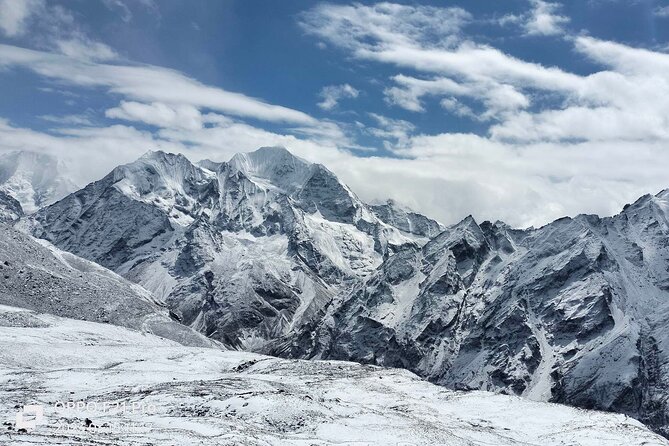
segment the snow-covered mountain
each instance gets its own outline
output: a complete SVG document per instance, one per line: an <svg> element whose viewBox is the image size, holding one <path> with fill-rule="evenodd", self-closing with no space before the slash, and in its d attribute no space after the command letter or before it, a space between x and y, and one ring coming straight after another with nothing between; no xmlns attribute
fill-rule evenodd
<svg viewBox="0 0 669 446"><path fill-rule="evenodd" d="M188 347L158 337L106 324L78 321L0 305L0 417L4 425L0 432L1 445L51 444L58 445L343 445L395 444L469 446L499 445L666 446L669 442L630 418L621 415L593 412L484 392L454 392L426 382L407 371L331 361L291 361L248 353ZM21 432L14 426L17 412L26 404L40 405L44 415L33 431Z"/></svg>
<svg viewBox="0 0 669 446"><path fill-rule="evenodd" d="M269 341L299 330L302 325L315 323L335 295L344 293L373 271L392 253L407 246L418 246L426 239L398 229L380 219L324 166L307 162L280 148L262 148L254 152L236 155L229 162L217 163L208 161L195 165L183 156L151 151L135 162L116 168L108 176L34 214L35 234L52 242L60 248L105 266L133 281L165 300L182 322L232 347L259 350Z"/></svg>
<svg viewBox="0 0 669 446"><path fill-rule="evenodd" d="M50 155L27 151L14 151L0 154L0 190L20 202L24 212L31 213L42 207L53 203L79 188L64 175L64 169L62 162Z"/></svg>
<svg viewBox="0 0 669 446"><path fill-rule="evenodd" d="M195 165L182 156L153 151L30 217L33 233L70 252L109 268L162 298L181 322L231 347L297 358L342 359L408 369L437 383L455 389L480 389L525 396L532 399L621 412L636 417L668 436L669 418L669 192L643 197L614 217L581 216L561 219L539 229L515 230L500 222L476 222L471 216L449 228L390 203L374 206L365 204L324 166L303 161L282 148L265 148L221 162L204 161Z"/></svg>

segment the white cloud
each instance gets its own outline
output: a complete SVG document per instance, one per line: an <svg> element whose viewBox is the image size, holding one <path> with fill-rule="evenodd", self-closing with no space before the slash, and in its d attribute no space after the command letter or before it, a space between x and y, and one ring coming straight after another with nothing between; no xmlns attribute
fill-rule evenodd
<svg viewBox="0 0 669 446"><path fill-rule="evenodd" d="M410 42L430 42L436 46L447 47L454 43L455 37L472 16L462 8L444 8L424 6L410 6L383 2L368 7L358 4L347 6L321 4L301 16L301 26L308 32L322 37L338 46L360 51L377 49L385 44L403 45ZM366 43L361 47L361 41Z"/></svg>
<svg viewBox="0 0 669 446"><path fill-rule="evenodd" d="M172 106L158 102L147 104L130 101L122 101L119 106L108 110L104 113L106 117L130 121L141 122L159 127L166 128L172 127L188 129L200 129L203 125L203 117L198 109L190 105L178 105Z"/></svg>
<svg viewBox="0 0 669 446"><path fill-rule="evenodd" d="M398 119L394 119L374 113L368 113L376 122L379 127L374 127L366 128L367 132L383 140L386 149L396 151L399 147L404 147L410 142L410 135L415 129L415 125L407 121Z"/></svg>
<svg viewBox="0 0 669 446"><path fill-rule="evenodd" d="M73 115L65 115L61 116L51 115L42 115L38 117L45 121L63 125L71 125L90 126L95 125L88 114L75 114Z"/></svg>
<svg viewBox="0 0 669 446"><path fill-rule="evenodd" d="M12 37L24 35L26 31L26 24L30 16L34 14L44 7L44 0L0 0L0 31L7 36Z"/></svg>
<svg viewBox="0 0 669 446"><path fill-rule="evenodd" d="M121 0L103 0L103 4L111 11L117 11L123 21L127 23L131 21L133 17L132 13L128 6Z"/></svg>
<svg viewBox="0 0 669 446"><path fill-rule="evenodd" d="M93 41L82 36L83 37L65 39L56 41L56 46L59 52L67 56L80 59L88 59L96 61L106 61L118 58L118 54L111 48L107 45L100 42Z"/></svg>
<svg viewBox="0 0 669 446"><path fill-rule="evenodd" d="M533 7L532 11L524 25L526 32L530 35L555 35L564 33L563 26L571 20L568 17L557 14L560 4L548 2L541 0L530 0Z"/></svg>
<svg viewBox="0 0 669 446"><path fill-rule="evenodd" d="M385 90L386 101L411 111L422 112L427 98L437 98L446 112L490 123L488 135L457 134L415 135L415 130L389 147L404 159L400 162L380 161L351 163L352 186L363 196L389 194L447 221L473 212L477 218L501 218L515 225L542 224L556 217L590 211L607 215L618 211L623 204L643 194L669 187L669 181L661 169L669 158L669 55L585 36L569 37L564 41L573 44L573 50L601 67L587 76L518 59L488 45L471 41L462 31L464 25L443 27L450 32L436 39L428 32L415 30L411 19L404 23L393 7L383 6L316 6L303 20L306 31L347 51L351 57L418 73L413 75L399 74L392 77L393 85ZM561 33L569 18L558 15L557 3L535 1L531 13L513 20L529 33L549 35ZM401 188L384 181L379 171L392 168L391 183L406 179ZM422 187L441 191L437 198L422 191ZM364 184L364 175L376 178ZM365 29L365 20L373 25Z"/></svg>
<svg viewBox="0 0 669 446"><path fill-rule="evenodd" d="M68 56L82 59L101 60L112 60L118 57L115 51L107 45L90 38L78 24L70 11L59 5L47 3L43 0L0 0L0 30L6 35L12 37L25 37L25 41L32 42L35 46L59 52ZM30 23L30 33L26 26Z"/></svg>
<svg viewBox="0 0 669 446"><path fill-rule="evenodd" d="M424 111L421 101L422 97L428 95L467 95L472 93L468 87L448 78L437 78L428 80L420 79L399 74L393 77L396 86L385 89L385 94L387 102L401 107L411 111Z"/></svg>
<svg viewBox="0 0 669 446"><path fill-rule="evenodd" d="M324 87L320 92L321 102L317 104L322 110L330 110L336 107L341 99L348 98L357 98L359 95L359 91L348 84L343 84L341 85L333 85Z"/></svg>
<svg viewBox="0 0 669 446"><path fill-rule="evenodd" d="M463 29L472 19L466 11L456 8L410 7L385 3L374 6L357 6L319 5L303 16L301 24L307 32L350 52L351 57L363 60L369 60L423 73L427 78L420 79L416 76L398 75L392 77L395 85L385 89L386 101L415 112L424 111L422 99L428 96L441 97L444 108L451 112L467 114L474 119L487 120L500 120L531 105L530 97L535 95L530 89L549 94L569 94L579 89L584 81L583 77L559 69L521 60L490 46L473 42L464 36ZM462 103L463 97L478 102L483 110L476 113L470 105Z"/></svg>
<svg viewBox="0 0 669 446"><path fill-rule="evenodd" d="M317 120L302 112L281 106L269 104L254 98L222 89L205 85L176 71L151 65L109 64L99 63L84 59L5 45L0 45L0 67L21 67L29 69L40 75L57 81L63 84L81 87L106 87L110 93L120 94L128 99L151 103L156 102L187 105L199 108L205 108L234 115L268 121L297 123L307 125L317 125Z"/></svg>

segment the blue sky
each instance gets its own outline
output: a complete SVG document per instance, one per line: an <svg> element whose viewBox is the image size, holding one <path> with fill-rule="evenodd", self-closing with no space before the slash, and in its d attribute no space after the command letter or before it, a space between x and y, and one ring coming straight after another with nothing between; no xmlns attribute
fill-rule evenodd
<svg viewBox="0 0 669 446"><path fill-rule="evenodd" d="M375 202L389 197L450 224L471 213L478 219L502 219L516 226L540 225L560 216L587 213L611 214L640 195L669 187L665 166L669 153L669 2L600 0L554 2L535 0L376 3L372 2L107 0L93 1L0 0L0 150L28 149L53 153L64 160L73 179L81 185L98 178L119 163L129 162L150 148L182 152L195 160L205 157L218 160L265 145L283 145L302 157L328 165L364 199Z"/></svg>

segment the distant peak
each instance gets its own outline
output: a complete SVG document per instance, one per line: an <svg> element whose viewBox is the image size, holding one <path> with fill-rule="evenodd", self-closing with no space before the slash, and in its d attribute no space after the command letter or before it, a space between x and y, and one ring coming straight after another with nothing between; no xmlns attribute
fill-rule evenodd
<svg viewBox="0 0 669 446"><path fill-rule="evenodd" d="M183 154L179 153L175 153L167 152L160 150L155 151L151 150L147 150L138 160L150 160L170 163L173 164L177 162L186 162L190 164L190 161Z"/></svg>
<svg viewBox="0 0 669 446"><path fill-rule="evenodd" d="M313 164L294 155L284 147L262 147L252 152L240 153L233 156L229 163L231 167L260 182L268 183L286 192L291 192L302 186L313 173Z"/></svg>
<svg viewBox="0 0 669 446"><path fill-rule="evenodd" d="M288 155L293 156L293 155L289 150L282 146L265 146L260 148L250 153L272 153L277 154Z"/></svg>
<svg viewBox="0 0 669 446"><path fill-rule="evenodd" d="M269 146L267 147L263 147L251 152L238 153L232 157L231 162L245 160L251 160L257 163L269 163L276 164L295 163L299 164L310 165L311 163L295 155L283 146Z"/></svg>
<svg viewBox="0 0 669 446"><path fill-rule="evenodd" d="M459 223L458 222L457 226L474 226L478 227L479 225L471 214L466 217Z"/></svg>

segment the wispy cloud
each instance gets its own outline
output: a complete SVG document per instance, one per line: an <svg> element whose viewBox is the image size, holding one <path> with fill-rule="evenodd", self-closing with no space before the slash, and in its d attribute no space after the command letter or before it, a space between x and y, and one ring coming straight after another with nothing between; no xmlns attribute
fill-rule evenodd
<svg viewBox="0 0 669 446"><path fill-rule="evenodd" d="M11 37L20 36L26 33L28 20L34 15L44 8L44 0L0 0L0 31L5 35Z"/></svg>
<svg viewBox="0 0 669 446"><path fill-rule="evenodd" d="M658 17L669 17L669 6L659 7L661 6L659 6L654 9L653 14Z"/></svg>
<svg viewBox="0 0 669 446"><path fill-rule="evenodd" d="M282 106L269 104L248 96L203 84L176 71L160 67L148 65L114 64L99 63L81 58L33 50L7 45L0 45L0 68L22 67L63 84L81 87L106 87L110 93L119 94L129 99L148 103L159 102L171 104L188 105L199 108L205 108L244 117L276 122L287 122L311 125L317 124L316 119L302 112Z"/></svg>
<svg viewBox="0 0 669 446"><path fill-rule="evenodd" d="M321 91L319 95L323 100L317 104L322 110L331 110L336 107L341 99L350 98L357 98L359 94L359 91L348 84L344 84L340 85L333 85L324 87Z"/></svg>
<svg viewBox="0 0 669 446"><path fill-rule="evenodd" d="M183 73L158 66L132 63L117 54L108 54L84 33L54 35L52 45L34 44L38 50L0 44L0 69L28 69L58 88L84 96L91 90L115 102L89 123L76 115L42 117L56 127L42 132L19 127L0 119L0 150L21 149L55 152L79 164L77 183L94 180L118 163L129 161L151 148L185 153L195 159L205 157L223 161L235 152L255 149L263 145L284 145L302 157L328 165L365 200L393 198L448 223L472 212L478 219L503 219L513 225L543 224L553 218L586 211L609 214L643 193L669 186L665 167L669 161L669 55L583 35L570 35L566 19L554 3L534 1L532 9L512 22L522 36L552 35L590 65L591 73L583 74L518 58L467 32L477 19L463 9L390 4L318 5L300 16L300 23L323 51L343 52L349 63L367 67L381 64L388 77L371 86L381 91L364 90L370 99L380 92L390 109L372 109L373 113L355 115L362 123L350 124L315 118L298 110L203 83ZM427 132L420 124L430 101L441 106L444 122L456 117L474 120L480 134ZM363 137L379 139L395 157L357 156L345 149L357 147L348 130L353 126ZM354 98L359 76L323 91L322 108L334 109L340 100ZM84 48L55 42L68 42L70 38L91 43ZM57 23L69 23L68 11L61 11Z"/></svg>

